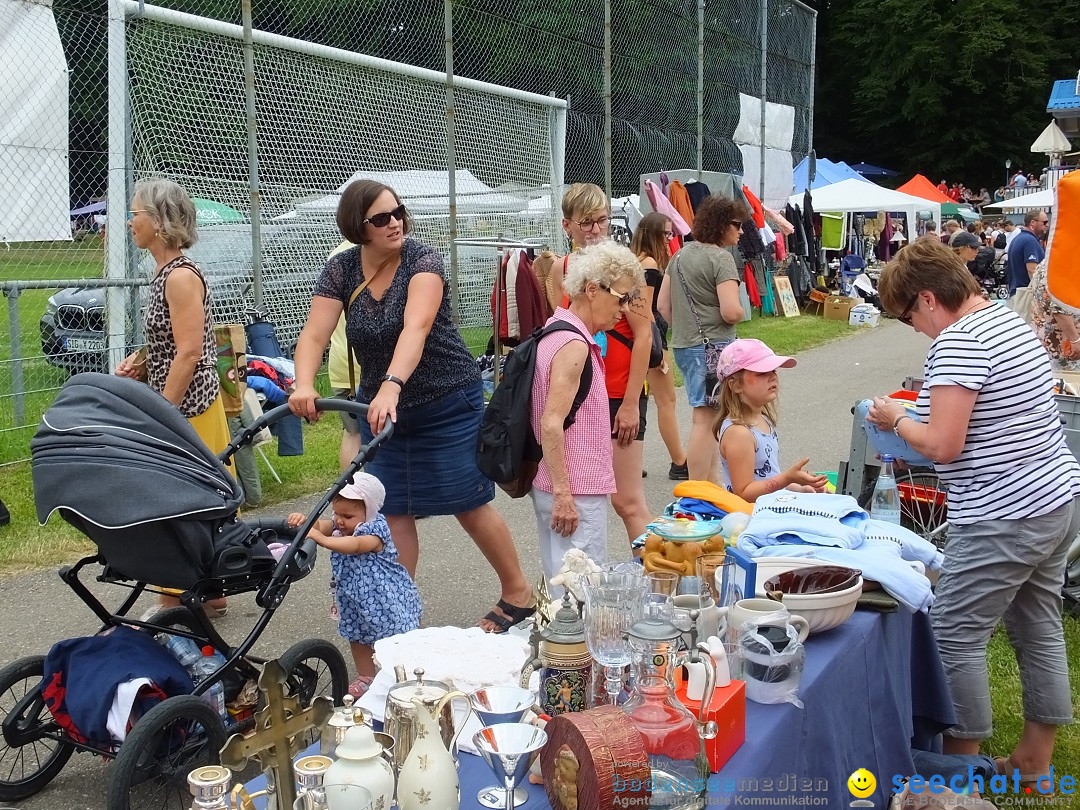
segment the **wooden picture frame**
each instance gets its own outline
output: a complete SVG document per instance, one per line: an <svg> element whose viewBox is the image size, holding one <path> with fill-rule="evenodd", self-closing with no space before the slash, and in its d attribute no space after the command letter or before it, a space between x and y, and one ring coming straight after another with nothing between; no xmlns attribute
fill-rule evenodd
<svg viewBox="0 0 1080 810"><path fill-rule="evenodd" d="M789 280L786 276L778 275L773 277L773 281L777 297L779 300L784 317L795 317L801 314Z"/></svg>

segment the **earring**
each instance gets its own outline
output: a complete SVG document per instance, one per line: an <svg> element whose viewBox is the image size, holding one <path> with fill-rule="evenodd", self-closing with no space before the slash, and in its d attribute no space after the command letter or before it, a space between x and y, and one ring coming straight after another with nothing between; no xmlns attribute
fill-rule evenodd
<svg viewBox="0 0 1080 810"><path fill-rule="evenodd" d="M929 311L933 312L935 308L931 307L930 306Z"/></svg>

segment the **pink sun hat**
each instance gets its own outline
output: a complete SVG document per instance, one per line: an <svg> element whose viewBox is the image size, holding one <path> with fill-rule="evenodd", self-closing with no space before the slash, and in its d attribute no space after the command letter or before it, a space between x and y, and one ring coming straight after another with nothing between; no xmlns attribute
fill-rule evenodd
<svg viewBox="0 0 1080 810"><path fill-rule="evenodd" d="M756 339L737 339L723 349L717 364L717 377L722 380L741 370L747 370L760 373L767 373L782 367L787 368L794 367L797 363L796 358L776 355L765 343Z"/></svg>
<svg viewBox="0 0 1080 810"><path fill-rule="evenodd" d="M357 472L354 476L352 482L342 487L339 496L349 499L363 501L365 505L366 515L365 523L375 520L385 500L386 494L384 485L373 475L363 472Z"/></svg>

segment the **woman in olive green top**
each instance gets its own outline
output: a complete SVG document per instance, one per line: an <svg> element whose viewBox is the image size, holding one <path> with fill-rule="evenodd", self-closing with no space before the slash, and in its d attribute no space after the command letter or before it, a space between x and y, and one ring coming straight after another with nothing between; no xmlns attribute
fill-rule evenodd
<svg viewBox="0 0 1080 810"><path fill-rule="evenodd" d="M714 414L710 404L712 392L706 390L706 373L711 369L713 373L721 349L736 338L735 325L743 319L744 313L739 298L739 272L730 248L738 242L742 225L751 214L741 201L711 196L704 200L695 214L692 235L695 241L689 242L672 258L664 277L658 300L658 309L672 326L671 345L676 363L682 374L693 415L687 450L687 465L690 480L716 480L717 443L712 439L711 428Z"/></svg>

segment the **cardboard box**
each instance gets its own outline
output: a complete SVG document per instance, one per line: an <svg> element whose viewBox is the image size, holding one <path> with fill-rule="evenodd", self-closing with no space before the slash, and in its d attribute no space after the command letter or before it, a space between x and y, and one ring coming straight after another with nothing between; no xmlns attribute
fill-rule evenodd
<svg viewBox="0 0 1080 810"><path fill-rule="evenodd" d="M705 741L705 749L711 772L717 774L726 763L745 741L745 724L746 706L745 683L740 680L732 680L728 686L716 688L706 719L717 722L718 732L714 738ZM686 697L687 684L684 682L679 684L676 690L676 699L696 717L700 708L700 701L691 700Z"/></svg>
<svg viewBox="0 0 1080 810"><path fill-rule="evenodd" d="M840 296L829 296L826 300L823 307L823 314L825 319L830 320L848 321L851 309L858 303L858 300L850 297Z"/></svg>
<svg viewBox="0 0 1080 810"><path fill-rule="evenodd" d="M850 326L866 326L872 328L878 326L880 315L880 311L871 304L863 303L865 304L858 304L850 309L848 322Z"/></svg>

